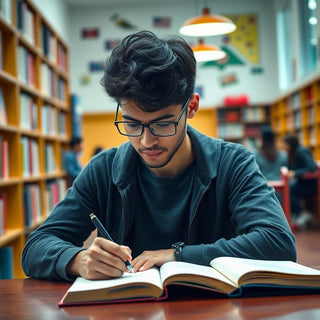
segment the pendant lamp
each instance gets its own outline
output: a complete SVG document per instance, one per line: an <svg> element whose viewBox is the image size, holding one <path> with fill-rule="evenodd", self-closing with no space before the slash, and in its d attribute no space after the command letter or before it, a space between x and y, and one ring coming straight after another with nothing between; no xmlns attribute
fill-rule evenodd
<svg viewBox="0 0 320 320"><path fill-rule="evenodd" d="M197 45L191 47L194 53L196 61L200 62L209 61L220 60L226 57L226 52L221 49L221 48L217 46L209 45L204 44L204 43L203 39L199 39L199 41Z"/></svg>
<svg viewBox="0 0 320 320"><path fill-rule="evenodd" d="M223 16L213 15L210 14L210 9L206 7L202 9L202 15L197 17L192 18L186 21L183 26L178 30L182 35L189 36L210 36L226 34L231 32L236 29L236 25L229 19Z"/></svg>

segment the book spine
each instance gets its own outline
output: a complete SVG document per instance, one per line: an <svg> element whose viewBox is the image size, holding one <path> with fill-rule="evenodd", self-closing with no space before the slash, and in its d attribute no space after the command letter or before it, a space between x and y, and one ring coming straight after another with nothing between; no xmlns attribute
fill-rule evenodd
<svg viewBox="0 0 320 320"><path fill-rule="evenodd" d="M0 236L2 236L5 234L7 226L7 211L6 198L5 194L1 193L0 196Z"/></svg>
<svg viewBox="0 0 320 320"><path fill-rule="evenodd" d="M12 279L13 277L13 248L9 246L8 247L4 247L0 248L0 279Z"/></svg>

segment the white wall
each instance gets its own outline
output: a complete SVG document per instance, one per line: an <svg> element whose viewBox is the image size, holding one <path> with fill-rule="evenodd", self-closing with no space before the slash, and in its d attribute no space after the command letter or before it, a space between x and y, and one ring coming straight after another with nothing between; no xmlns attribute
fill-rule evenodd
<svg viewBox="0 0 320 320"><path fill-rule="evenodd" d="M59 35L65 42L69 43L69 14L67 2L64 0L31 0L37 7L56 31Z"/></svg>
<svg viewBox="0 0 320 320"><path fill-rule="evenodd" d="M104 61L109 54L104 48L105 40L122 38L131 32L124 31L115 26L110 19L111 15L115 13L135 24L141 29L148 29L161 36L168 34L177 34L179 28L187 18L200 14L201 8L198 1L184 0L177 0L168 2L158 2L151 5L142 4L121 6L78 7L70 9L70 42L71 91L79 95L84 112L115 110L115 103L108 97L99 83L103 72L89 73L89 61ZM209 107L222 104L226 95L248 94L251 103L264 103L273 102L278 94L278 82L275 20L273 5L270 1L258 0L243 0L239 1L229 0L223 1L215 1L211 6L211 11L220 14L240 14L257 13L259 21L260 63L257 65L263 69L263 73L254 75L250 71L252 66L249 62L244 66L228 66L222 71L215 67L198 68L197 85L203 86L204 96L201 100L201 107ZM172 16L172 23L170 29L152 29L152 16ZM80 36L81 29L91 27L98 27L100 31L100 38L93 40L83 40ZM220 83L220 77L234 72L238 79L237 83L222 87ZM205 38L206 43L221 45L222 37ZM88 76L90 82L86 85L81 84L82 76ZM188 40L197 41L191 38L185 38Z"/></svg>

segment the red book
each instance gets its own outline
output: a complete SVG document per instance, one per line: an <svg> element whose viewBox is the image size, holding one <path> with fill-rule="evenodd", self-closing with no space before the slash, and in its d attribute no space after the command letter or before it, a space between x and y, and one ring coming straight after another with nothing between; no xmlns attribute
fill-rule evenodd
<svg viewBox="0 0 320 320"><path fill-rule="evenodd" d="M35 86L35 74L34 67L35 69L34 62L34 57L29 53L27 53L27 57L28 67L27 66L28 74L28 84L32 86Z"/></svg>

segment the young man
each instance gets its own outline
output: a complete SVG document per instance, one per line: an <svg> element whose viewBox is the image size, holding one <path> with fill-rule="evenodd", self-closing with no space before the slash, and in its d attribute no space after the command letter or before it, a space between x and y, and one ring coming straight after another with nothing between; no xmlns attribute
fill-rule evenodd
<svg viewBox="0 0 320 320"><path fill-rule="evenodd" d="M46 220L28 239L22 257L23 268L28 276L50 279L71 281L78 275L90 279L104 279L121 276L126 269L125 260L130 259L135 272L143 271L155 265L159 266L168 261L177 260L206 265L214 258L220 256L231 256L260 259L296 260L295 241L273 189L269 187L259 170L253 155L242 146L207 137L186 124L188 120L194 117L199 107L199 96L194 90L196 64L192 50L184 40L178 37L159 39L152 32L143 31L126 37L113 51L107 62L102 83L108 94L117 101L115 124L120 134L128 136L129 141L118 148L102 151L83 169L64 199L55 208ZM89 248L82 248L82 244L94 229L90 219L91 212L99 218L115 242L97 236Z"/></svg>

